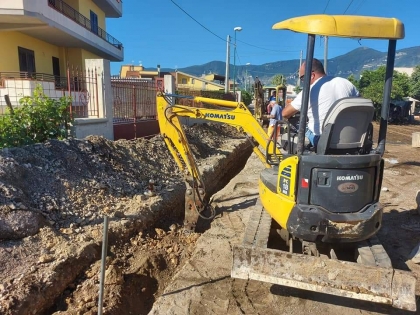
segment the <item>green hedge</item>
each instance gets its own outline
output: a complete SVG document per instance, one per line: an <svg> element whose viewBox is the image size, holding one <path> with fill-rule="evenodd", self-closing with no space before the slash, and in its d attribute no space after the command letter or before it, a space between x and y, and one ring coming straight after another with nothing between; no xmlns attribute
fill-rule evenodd
<svg viewBox="0 0 420 315"><path fill-rule="evenodd" d="M44 94L41 86L37 86L32 97L23 97L20 101L20 106L16 108L9 107L6 115L0 116L0 148L13 147L43 142L49 139L62 139L67 137L69 133L69 129L72 122L68 109L71 105L71 97L63 97L58 100L52 99Z"/></svg>

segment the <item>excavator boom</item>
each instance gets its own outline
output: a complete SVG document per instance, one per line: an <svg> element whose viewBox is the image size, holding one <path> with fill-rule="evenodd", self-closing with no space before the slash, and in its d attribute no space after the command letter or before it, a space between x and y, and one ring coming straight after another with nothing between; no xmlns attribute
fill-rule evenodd
<svg viewBox="0 0 420 315"><path fill-rule="evenodd" d="M274 152L270 156L279 163L282 158L280 151L270 139L267 134L243 103L237 102L199 97L192 98L194 103L209 104L214 108L197 107L180 105L172 105L172 98L176 95L170 95L159 92L157 96L157 110L160 132L163 137L166 144L174 159L183 173L186 185L184 229L189 230L194 230L197 221L200 216L205 219L211 219L214 215L214 211L208 203L209 196L206 194L205 186L180 121L180 117L186 117L227 124L234 127L239 131L250 138L254 151L266 167L272 167L266 160L267 152ZM203 211L210 208L212 215L207 218L202 215ZM182 97L177 94L176 97ZM262 151L266 148L266 152Z"/></svg>

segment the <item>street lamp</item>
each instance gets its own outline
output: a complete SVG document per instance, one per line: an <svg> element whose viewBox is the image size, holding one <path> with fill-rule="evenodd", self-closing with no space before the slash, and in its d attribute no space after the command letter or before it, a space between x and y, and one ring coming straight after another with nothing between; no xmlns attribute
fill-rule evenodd
<svg viewBox="0 0 420 315"><path fill-rule="evenodd" d="M233 78L233 91L235 94L236 82L236 49L236 33L242 30L242 28L240 27L235 27L234 30L234 61Z"/></svg>

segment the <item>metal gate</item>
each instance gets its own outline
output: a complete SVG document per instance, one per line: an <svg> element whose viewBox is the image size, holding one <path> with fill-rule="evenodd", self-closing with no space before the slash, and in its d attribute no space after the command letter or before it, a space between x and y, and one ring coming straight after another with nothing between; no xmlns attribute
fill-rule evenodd
<svg viewBox="0 0 420 315"><path fill-rule="evenodd" d="M150 137L159 133L159 129L157 120L156 103L156 94L159 89L163 89L163 78L157 78L153 80L147 80L128 78L112 78L111 83L113 94L113 110L114 140L123 139L129 140L141 137Z"/></svg>

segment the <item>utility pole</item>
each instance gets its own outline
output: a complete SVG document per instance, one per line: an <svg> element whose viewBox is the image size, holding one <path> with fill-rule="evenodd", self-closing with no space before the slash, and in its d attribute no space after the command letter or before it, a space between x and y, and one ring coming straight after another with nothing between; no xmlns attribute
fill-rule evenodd
<svg viewBox="0 0 420 315"><path fill-rule="evenodd" d="M226 64L225 81L225 93L227 94L229 91L229 73L230 55L230 35L227 35L227 39L226 56Z"/></svg>
<svg viewBox="0 0 420 315"><path fill-rule="evenodd" d="M246 68L245 83L245 91L247 91L247 87L248 73L248 67L250 64L251 63L246 63Z"/></svg>
<svg viewBox="0 0 420 315"><path fill-rule="evenodd" d="M327 70L328 54L328 36L324 36L324 70L327 75Z"/></svg>

